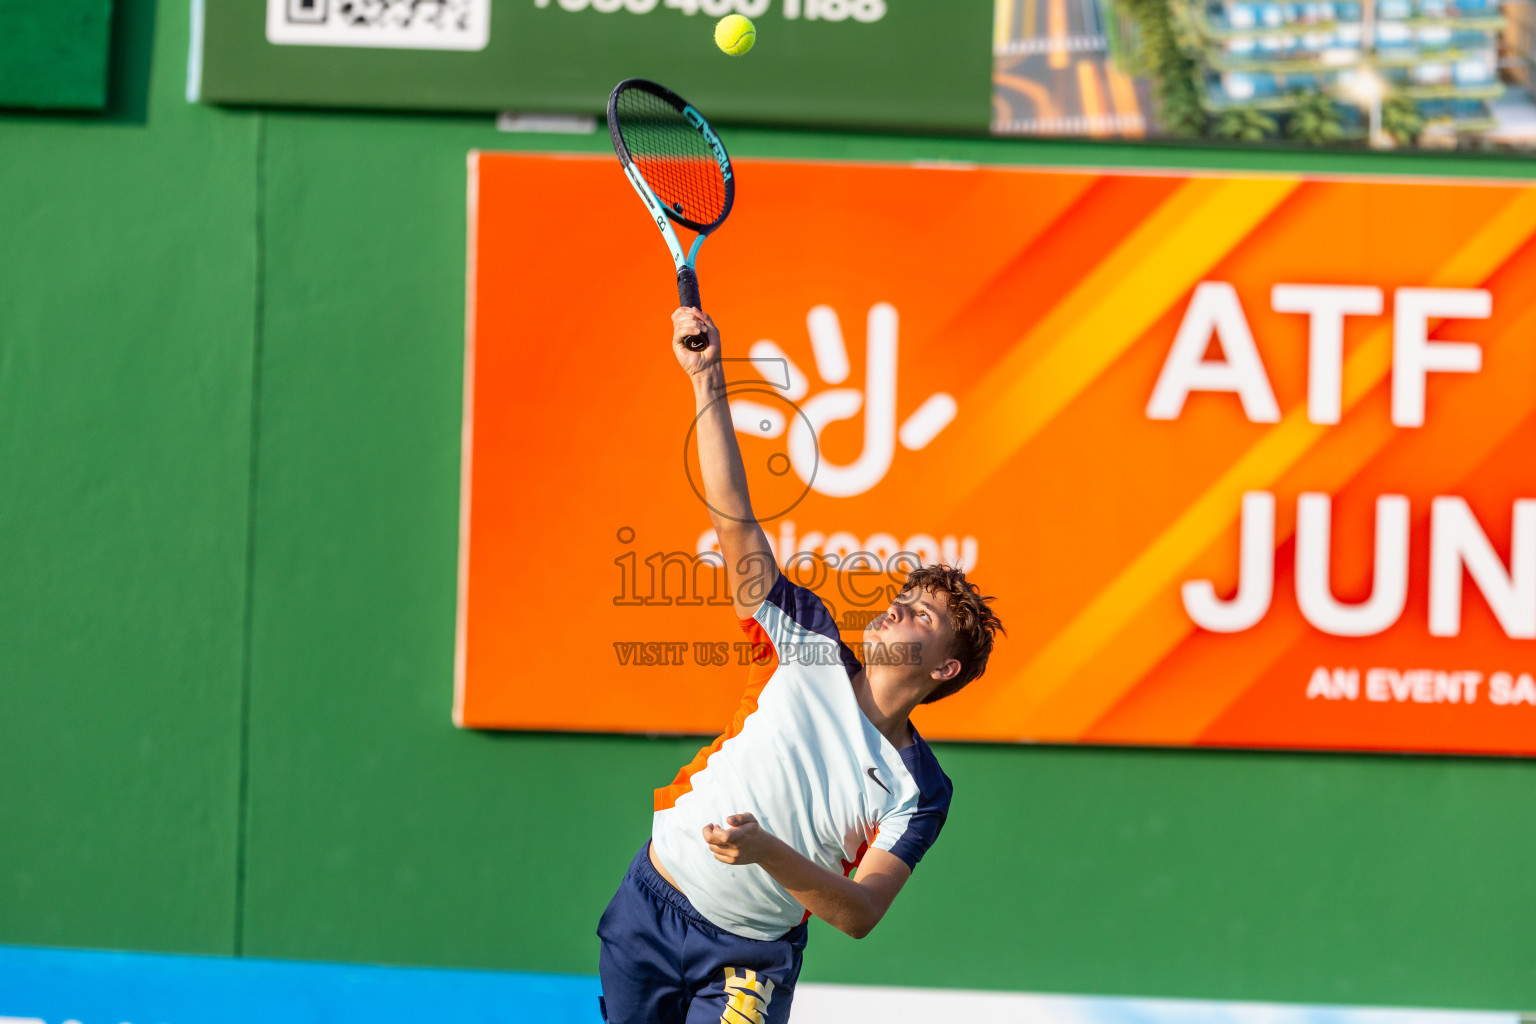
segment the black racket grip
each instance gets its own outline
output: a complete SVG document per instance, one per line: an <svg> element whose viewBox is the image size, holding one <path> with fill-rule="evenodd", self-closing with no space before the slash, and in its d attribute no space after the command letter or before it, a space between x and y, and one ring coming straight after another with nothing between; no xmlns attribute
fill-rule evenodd
<svg viewBox="0 0 1536 1024"><path fill-rule="evenodd" d="M685 264L677 271L677 281L680 306L702 310L698 278L693 267ZM707 335L696 335L685 343L690 350L701 351L708 347Z"/></svg>

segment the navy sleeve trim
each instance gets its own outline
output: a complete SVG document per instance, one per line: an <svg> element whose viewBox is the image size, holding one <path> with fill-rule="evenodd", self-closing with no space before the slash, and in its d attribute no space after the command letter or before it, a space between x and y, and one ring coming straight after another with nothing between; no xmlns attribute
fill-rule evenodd
<svg viewBox="0 0 1536 1024"><path fill-rule="evenodd" d="M853 651L842 641L840 632L825 602L811 590L793 583L785 574L781 573L764 600L781 610L794 622L805 630L821 635L838 644L841 663L851 679L863 668Z"/></svg>
<svg viewBox="0 0 1536 1024"><path fill-rule="evenodd" d="M890 849L913 870L936 841L946 821L953 793L953 786L925 741L914 731L915 743L901 751L903 762L919 788L919 803L902 835Z"/></svg>

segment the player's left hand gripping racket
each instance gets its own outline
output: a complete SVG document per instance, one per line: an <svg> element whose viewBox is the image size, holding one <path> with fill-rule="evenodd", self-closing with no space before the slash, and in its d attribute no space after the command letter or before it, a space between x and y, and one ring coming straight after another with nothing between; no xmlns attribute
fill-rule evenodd
<svg viewBox="0 0 1536 1024"><path fill-rule="evenodd" d="M704 239L725 221L734 200L734 176L724 145L705 118L678 95L651 81L633 78L620 82L610 95L606 114L613 145L630 182L645 203L670 250L675 262L680 305L702 309L694 264ZM698 233L685 255L671 221ZM709 342L698 334L687 345L695 351L704 350Z"/></svg>

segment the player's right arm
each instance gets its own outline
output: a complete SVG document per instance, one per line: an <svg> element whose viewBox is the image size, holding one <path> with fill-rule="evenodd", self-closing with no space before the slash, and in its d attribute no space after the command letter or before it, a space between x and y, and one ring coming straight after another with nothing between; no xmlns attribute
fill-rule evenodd
<svg viewBox="0 0 1536 1024"><path fill-rule="evenodd" d="M682 306L672 313L672 346L680 364L688 372L694 391L696 410L696 438L706 503L726 566L727 578L737 615L741 618L752 618L780 574L767 538L752 510L745 471L730 412L721 357L722 350L719 332L709 317L697 309ZM700 335L707 337L709 346L695 353L686 343Z"/></svg>

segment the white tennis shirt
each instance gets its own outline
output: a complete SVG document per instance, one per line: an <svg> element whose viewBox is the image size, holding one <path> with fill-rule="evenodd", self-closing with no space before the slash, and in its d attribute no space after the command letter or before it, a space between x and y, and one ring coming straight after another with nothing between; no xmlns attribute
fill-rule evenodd
<svg viewBox="0 0 1536 1024"><path fill-rule="evenodd" d="M728 865L715 859L701 835L711 821L725 828L728 815L752 812L763 828L817 864L847 876L870 847L890 851L913 868L936 839L947 815L952 787L927 744L914 731L915 743L898 751L861 712L850 681L862 669L854 653L843 643L830 613L818 596L781 575L753 617L740 622L762 656L750 669L748 686L730 729L680 770L672 785L655 791L652 844L677 886L704 917L726 931L756 939L776 939L808 917L808 912L759 865Z"/></svg>

